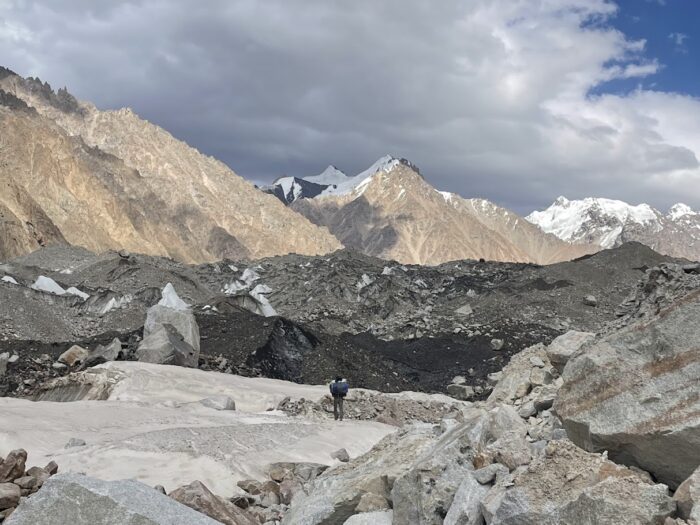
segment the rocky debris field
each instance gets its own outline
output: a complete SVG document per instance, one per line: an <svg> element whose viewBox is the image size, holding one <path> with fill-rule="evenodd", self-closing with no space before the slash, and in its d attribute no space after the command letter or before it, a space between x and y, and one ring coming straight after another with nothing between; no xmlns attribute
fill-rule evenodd
<svg viewBox="0 0 700 525"><path fill-rule="evenodd" d="M686 278L694 273L636 243L571 262L548 266L465 261L433 267L404 266L343 250L324 257L284 256L248 263L233 260L190 267L167 259L115 252L96 255L79 248L52 246L0 265L0 394L30 396L41 382L102 361L98 347L106 347L118 337L123 352L115 358L196 365L203 369L321 384L338 374L348 377L353 386L392 392L405 390L444 392L451 383L453 395L466 399L484 399L492 385L487 376L499 371L513 354L536 343L547 343L568 329L599 331L631 319L645 303L665 301L694 284ZM158 305L167 284L193 314L176 314L191 325L189 335L171 328ZM75 367L61 362L59 357L75 344L87 350L89 355ZM649 298L654 286L664 290ZM193 331L199 331L199 349Z"/></svg>
<svg viewBox="0 0 700 525"><path fill-rule="evenodd" d="M6 522L20 503L24 501L31 495L36 493L58 470L58 466L54 461L50 461L44 468L38 467L25 468L28 456L27 451L23 449L17 449L9 452L5 458L0 458L0 523Z"/></svg>

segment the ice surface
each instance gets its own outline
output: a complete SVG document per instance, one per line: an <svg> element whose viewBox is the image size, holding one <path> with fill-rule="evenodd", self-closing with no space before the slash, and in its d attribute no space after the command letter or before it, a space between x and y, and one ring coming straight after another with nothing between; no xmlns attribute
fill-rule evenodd
<svg viewBox="0 0 700 525"><path fill-rule="evenodd" d="M57 283L52 279L48 277L40 275L37 279L34 284L31 285L31 288L38 291L50 293L58 295L63 295L67 292Z"/></svg>
<svg viewBox="0 0 700 525"><path fill-rule="evenodd" d="M171 283L167 283L162 292L162 297L158 304L172 309L179 310L185 310L189 309L189 305L186 303L179 297Z"/></svg>
<svg viewBox="0 0 700 525"><path fill-rule="evenodd" d="M132 362L116 362L99 365L122 376L107 401L83 401L66 403L0 398L0 456L15 448L27 448L31 464L43 464L54 458L62 471L82 472L106 480L134 478L150 485L163 484L168 491L197 479L221 496L232 496L236 481L247 478L263 479L266 465L280 460L334 464L329 453L345 447L352 457L365 452L395 428L378 423L354 420L342 422L288 417L276 411L265 412L287 396L317 400L327 393L327 386L310 386L269 379L243 377L180 367ZM237 411L216 411L202 406L198 400L217 395L226 395L235 400ZM65 443L72 437L86 440L86 447L63 449Z"/></svg>
<svg viewBox="0 0 700 525"><path fill-rule="evenodd" d="M8 275L4 275L0 280L1 281L6 282L10 284L18 285L19 283L12 277Z"/></svg>

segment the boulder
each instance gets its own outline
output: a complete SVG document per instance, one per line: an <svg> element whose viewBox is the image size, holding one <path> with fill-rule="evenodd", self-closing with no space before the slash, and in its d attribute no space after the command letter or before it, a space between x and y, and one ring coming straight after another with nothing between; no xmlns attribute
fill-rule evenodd
<svg viewBox="0 0 700 525"><path fill-rule="evenodd" d="M26 475L33 477L36 481L36 487L39 488L48 480L51 475L47 470L39 467L32 467L26 471Z"/></svg>
<svg viewBox="0 0 700 525"><path fill-rule="evenodd" d="M90 353L89 360L103 360L104 362L115 361L123 357L123 353L121 341L117 338L115 338L107 346L99 345Z"/></svg>
<svg viewBox="0 0 700 525"><path fill-rule="evenodd" d="M502 339L492 339L491 342L491 348L496 351L497 351L501 350L504 346L504 340Z"/></svg>
<svg viewBox="0 0 700 525"><path fill-rule="evenodd" d="M19 504L21 493L21 488L17 484L11 483L0 483L0 510L3 510L15 507Z"/></svg>
<svg viewBox="0 0 700 525"><path fill-rule="evenodd" d="M200 349L200 338L199 329L192 311L188 309L180 310L158 304L149 308L144 326L144 340L151 333L156 330L159 326L167 324L172 325L182 337L195 351L198 356Z"/></svg>
<svg viewBox="0 0 700 525"><path fill-rule="evenodd" d="M474 390L471 386L463 384L451 384L447 386L447 392L450 396L460 400L467 400L471 399L474 395Z"/></svg>
<svg viewBox="0 0 700 525"><path fill-rule="evenodd" d="M545 351L544 345L539 344L527 348L519 353L511 357L510 361L504 368L488 399L491 402L509 402L526 396L532 388L531 378L533 377L533 371L537 370L536 374L546 370L550 367L549 360ZM545 367L543 368L533 366L530 359L536 357L545 362Z"/></svg>
<svg viewBox="0 0 700 525"><path fill-rule="evenodd" d="M673 498L677 505L678 513L679 517L686 520L694 520L700 524L700 467L694 473L679 486L674 494Z"/></svg>
<svg viewBox="0 0 700 525"><path fill-rule="evenodd" d="M78 345L73 345L59 356L58 361L70 367L74 367L78 366L84 362L88 358L89 354L88 350Z"/></svg>
<svg viewBox="0 0 700 525"><path fill-rule="evenodd" d="M47 472L49 475L53 475L57 473L58 471L58 466L55 461L50 461L43 470Z"/></svg>
<svg viewBox="0 0 700 525"><path fill-rule="evenodd" d="M461 483L455 495L444 520L444 525L483 525L483 519L480 507L480 502L489 491L490 487L480 484L472 475L467 475Z"/></svg>
<svg viewBox="0 0 700 525"><path fill-rule="evenodd" d="M260 495L260 490L261 482L254 480L242 480L237 482L237 486L243 490L247 493L253 495Z"/></svg>
<svg viewBox="0 0 700 525"><path fill-rule="evenodd" d="M294 497L299 493L303 491L303 486L299 481L295 480L286 479L281 482L279 486L279 497L280 503L286 505L290 505Z"/></svg>
<svg viewBox="0 0 700 525"><path fill-rule="evenodd" d="M10 356L11 355L7 352L3 353L0 353L0 377L3 377L5 374L7 369L7 365L9 361Z"/></svg>
<svg viewBox="0 0 700 525"><path fill-rule="evenodd" d="M391 506L385 497L376 494L368 493L362 496L355 510L359 513L365 513L390 510Z"/></svg>
<svg viewBox="0 0 700 525"><path fill-rule="evenodd" d="M394 523L393 518L393 513L390 509L385 511L367 512L353 515L343 522L343 525L391 525Z"/></svg>
<svg viewBox="0 0 700 525"><path fill-rule="evenodd" d="M346 449L345 448L341 448L341 449L335 451L331 453L331 458L336 459L341 462L346 463L350 461L350 457Z"/></svg>
<svg viewBox="0 0 700 525"><path fill-rule="evenodd" d="M607 451L615 462L637 466L653 474L656 479L674 488L690 476L700 463L700 394L698 387L700 378L700 290L695 290L653 317L615 332L587 346L585 352L576 354L567 364L563 374L563 384L553 407L561 418L570 439L588 451Z"/></svg>
<svg viewBox="0 0 700 525"><path fill-rule="evenodd" d="M145 362L159 364L168 364L191 367L197 367L198 363L199 352L184 340L181 334L170 324L157 325L158 326L149 332L138 347L136 354L139 360Z"/></svg>
<svg viewBox="0 0 700 525"><path fill-rule="evenodd" d="M635 525L651 523L663 523L665 518L673 515L676 506L668 494L668 489L665 485L648 483L644 478L628 468L619 466L598 455L587 453L568 441L553 441L548 444L546 453L535 458L529 466L513 473L512 480L498 481L481 501L480 509L488 525L525 525L598 524Z"/></svg>
<svg viewBox="0 0 700 525"><path fill-rule="evenodd" d="M68 442L66 444L64 448L68 449L69 448L79 447L86 446L86 442L82 439L78 438L70 438Z"/></svg>
<svg viewBox="0 0 700 525"><path fill-rule="evenodd" d="M583 304L588 306L595 307L599 304L595 296L591 295L586 295L583 299Z"/></svg>
<svg viewBox="0 0 700 525"><path fill-rule="evenodd" d="M18 486L21 489L34 489L37 485L37 479L32 476L24 476L14 480L14 484Z"/></svg>
<svg viewBox="0 0 700 525"><path fill-rule="evenodd" d="M25 472L25 468L27 457L27 452L23 449L17 449L11 451L0 466L0 483L5 483L14 481L14 480L23 476Z"/></svg>
<svg viewBox="0 0 700 525"><path fill-rule="evenodd" d="M213 494L204 484L199 481L194 482L176 489L169 494L170 498L215 520L226 525L258 525L257 521L245 510L222 498Z"/></svg>
<svg viewBox="0 0 700 525"><path fill-rule="evenodd" d="M168 525L183 523L190 525L214 525L218 522L134 480L114 481L109 482L95 479L80 474L64 473L50 478L41 490L21 503L10 517L2 525L54 525L61 523L76 525L114 524L133 525Z"/></svg>
<svg viewBox="0 0 700 525"><path fill-rule="evenodd" d="M221 411L228 410L236 410L235 401L231 397L222 395L223 396L215 396L206 398L199 401L199 403L206 407Z"/></svg>
<svg viewBox="0 0 700 525"><path fill-rule="evenodd" d="M294 476L294 463L274 463L269 466L268 470L268 474L271 480L276 482L280 482L286 479L292 479Z"/></svg>
<svg viewBox="0 0 700 525"><path fill-rule="evenodd" d="M573 354L574 354L587 343L591 341L595 338L595 334L587 332L574 331L570 331L552 340L554 341L547 347L546 352L550 362L561 373L564 367Z"/></svg>

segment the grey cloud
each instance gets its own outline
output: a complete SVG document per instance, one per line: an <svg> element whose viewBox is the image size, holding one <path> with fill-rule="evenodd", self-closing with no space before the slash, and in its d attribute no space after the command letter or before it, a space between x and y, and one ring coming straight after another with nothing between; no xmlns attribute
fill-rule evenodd
<svg viewBox="0 0 700 525"><path fill-rule="evenodd" d="M519 2L483 0L474 1L360 0L349 2L322 0L221 0L197 1L135 0L128 2L69 0L58 3L26 0L0 3L0 20L10 21L21 38L0 34L0 49L5 65L24 75L36 75L104 108L129 107L204 152L216 156L246 178L268 181L282 174L312 175L331 163L350 173L358 172L385 153L410 158L436 187L468 196L483 196L522 212L545 205L559 194L609 196L667 206L681 197L700 205L700 189L689 195L683 185L697 175L697 148L676 142L657 129L658 119L643 114L632 100L606 100L607 109L586 94L597 82L638 69L641 76L657 67L640 51L644 47L605 27L604 18L613 13L613 5L601 0L570 0ZM584 31L579 26L592 15L599 21ZM666 99L653 98L663 112ZM682 136L700 136L695 128Z"/></svg>

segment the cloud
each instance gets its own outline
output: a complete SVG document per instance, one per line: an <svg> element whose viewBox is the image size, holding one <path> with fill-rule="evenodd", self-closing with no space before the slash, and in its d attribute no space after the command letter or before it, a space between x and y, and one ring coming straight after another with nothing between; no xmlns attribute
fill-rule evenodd
<svg viewBox="0 0 700 525"><path fill-rule="evenodd" d="M545 205L561 193L573 198L596 194L665 207L680 199L700 208L700 129L690 115L700 114L700 101L691 97L640 88L625 95L595 95L606 82L621 79L648 79L662 66L645 52L645 41L630 39L608 23L618 9L608 0L446 0L436 3L408 0L333 2L325 0L248 0L95 2L90 0L65 0L57 4L30 0L0 3L0 19L22 30L26 38L0 39L4 64L24 75L36 75L104 108L129 107L205 152L221 158L242 175L255 180L270 180L281 174L312 175L332 163L349 173L359 172L385 152L411 159L436 187L469 196L484 196L522 212Z"/></svg>
<svg viewBox="0 0 700 525"><path fill-rule="evenodd" d="M690 37L686 34L678 32L673 32L668 35L668 37L675 45L675 50L678 52L687 53L688 51L685 42Z"/></svg>

